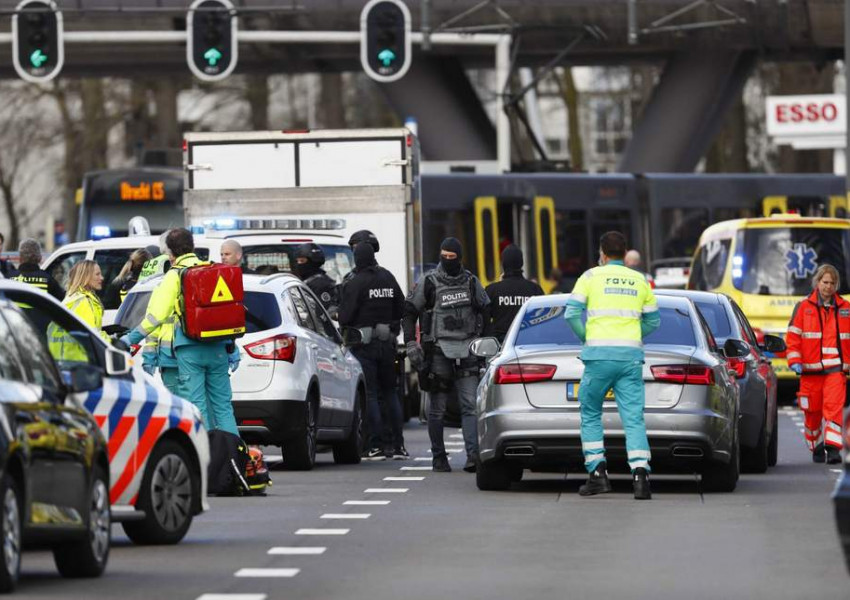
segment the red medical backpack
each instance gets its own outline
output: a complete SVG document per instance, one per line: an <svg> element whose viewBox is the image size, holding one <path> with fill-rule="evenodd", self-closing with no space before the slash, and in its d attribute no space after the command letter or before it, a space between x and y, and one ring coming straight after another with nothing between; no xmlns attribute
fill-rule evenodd
<svg viewBox="0 0 850 600"><path fill-rule="evenodd" d="M243 336L245 332L245 316L242 272L239 267L219 264L206 264L183 269L181 275L182 299L182 326L184 334L191 339L202 341L216 341L234 339Z"/></svg>

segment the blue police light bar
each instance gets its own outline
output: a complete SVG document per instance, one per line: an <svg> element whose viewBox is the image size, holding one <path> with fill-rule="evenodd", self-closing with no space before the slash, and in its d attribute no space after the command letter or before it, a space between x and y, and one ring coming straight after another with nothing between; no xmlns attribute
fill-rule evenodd
<svg viewBox="0 0 850 600"><path fill-rule="evenodd" d="M215 231L232 231L295 230L337 230L344 229L346 224L344 219L335 218L325 219L287 219L265 218L246 219L220 218L205 221L202 229L194 227L192 232Z"/></svg>
<svg viewBox="0 0 850 600"><path fill-rule="evenodd" d="M90 231L90 235L91 239L99 239L111 237L111 230L109 226L97 225L91 227Z"/></svg>

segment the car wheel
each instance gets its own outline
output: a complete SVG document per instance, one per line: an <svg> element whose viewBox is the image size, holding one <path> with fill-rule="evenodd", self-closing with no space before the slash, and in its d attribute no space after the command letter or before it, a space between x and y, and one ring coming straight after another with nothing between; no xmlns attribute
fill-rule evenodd
<svg viewBox="0 0 850 600"><path fill-rule="evenodd" d="M304 404L303 416L304 420L297 437L285 441L282 446L283 462L286 469L291 470L311 470L315 465L317 438L316 413L316 404L311 397Z"/></svg>
<svg viewBox="0 0 850 600"><path fill-rule="evenodd" d="M506 490L510 488L512 477L511 469L504 462L495 460L482 463L479 462L476 472L476 481L478 489L484 491L495 491Z"/></svg>
<svg viewBox="0 0 850 600"><path fill-rule="evenodd" d="M520 466L514 466L509 470L510 481L513 483L517 483L521 481L524 473L524 469Z"/></svg>
<svg viewBox="0 0 850 600"><path fill-rule="evenodd" d="M53 548L54 560L61 576L72 578L95 577L100 576L105 569L108 560L110 548L110 500L106 473L99 467L94 467L88 502L89 510L87 535L79 541L59 545Z"/></svg>
<svg viewBox="0 0 850 600"><path fill-rule="evenodd" d="M16 586L20 572L22 544L22 498L20 489L15 481L7 475L3 478L0 488L0 498L2 498L2 529L3 559L0 563L0 592L4 593L11 592Z"/></svg>
<svg viewBox="0 0 850 600"><path fill-rule="evenodd" d="M736 429L735 437L732 448L732 455L728 463L711 463L706 466L702 474L702 485L703 491L714 492L734 492L739 478L740 468L740 454L738 434Z"/></svg>
<svg viewBox="0 0 850 600"><path fill-rule="evenodd" d="M361 462L361 457L363 450L363 432L362 393L358 392L355 398L351 429L349 435L345 441L335 445L332 448L334 461L338 464L357 464Z"/></svg>
<svg viewBox="0 0 850 600"><path fill-rule="evenodd" d="M198 477L193 475L191 462L185 449L174 440L162 440L154 449L143 478L136 507L146 514L143 520L122 523L124 531L133 542L140 545L175 544L181 541L188 531L193 519L193 506L198 505L197 496L201 493Z"/></svg>
<svg viewBox="0 0 850 600"><path fill-rule="evenodd" d="M756 446L753 448L748 448L742 451L742 461L746 472L754 473L764 473L767 471L769 462L769 445L767 427L767 420L766 417L760 430Z"/></svg>
<svg viewBox="0 0 850 600"><path fill-rule="evenodd" d="M778 441L779 437L778 418L778 410L774 408L774 413L773 426L768 447L768 466L772 467L777 465L778 460Z"/></svg>

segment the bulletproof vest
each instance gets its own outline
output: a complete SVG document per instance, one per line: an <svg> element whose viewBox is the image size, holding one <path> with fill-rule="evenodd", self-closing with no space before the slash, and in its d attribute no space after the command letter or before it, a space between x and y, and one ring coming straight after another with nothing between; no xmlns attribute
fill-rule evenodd
<svg viewBox="0 0 850 600"><path fill-rule="evenodd" d="M477 313L474 306L473 292L470 279L466 278L457 282L450 282L442 281L440 277L433 276L432 280L435 286L434 295L434 303L431 313L431 335L436 340L466 340L477 335Z"/></svg>
<svg viewBox="0 0 850 600"><path fill-rule="evenodd" d="M321 270L319 272L312 275L303 281L316 295L327 310L338 303L336 296L336 287L333 280L327 275L325 271Z"/></svg>

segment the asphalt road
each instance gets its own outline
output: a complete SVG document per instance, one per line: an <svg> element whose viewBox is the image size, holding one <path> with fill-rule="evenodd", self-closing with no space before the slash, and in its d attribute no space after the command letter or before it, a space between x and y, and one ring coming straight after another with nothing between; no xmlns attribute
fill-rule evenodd
<svg viewBox="0 0 850 600"><path fill-rule="evenodd" d="M460 435L452 431L454 473L444 475L401 467L429 467L430 461L387 461L337 468L327 452L312 473L273 471L274 485L265 498L211 498L212 510L197 520L182 544L171 547L135 547L116 525L108 573L98 580L65 580L58 575L48 552L25 553L18 598L44 598L232 600L426 599L455 598L467 600L593 598L711 599L726 598L850 598L850 581L840 553L829 495L839 474L828 466L812 464L802 439L802 422L788 409L781 411L780 463L765 475L744 475L733 494L702 494L696 477L653 476L653 501L634 502L628 478L614 476L614 494L584 499L576 494L583 477L529 474L509 492L478 492L473 476L459 470L463 457ZM413 457L428 457L427 431L413 423L406 431L408 449ZM384 504L354 505L349 502L372 501Z"/></svg>

